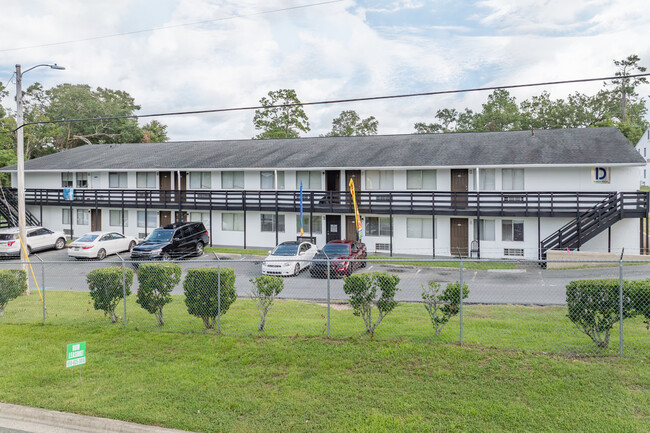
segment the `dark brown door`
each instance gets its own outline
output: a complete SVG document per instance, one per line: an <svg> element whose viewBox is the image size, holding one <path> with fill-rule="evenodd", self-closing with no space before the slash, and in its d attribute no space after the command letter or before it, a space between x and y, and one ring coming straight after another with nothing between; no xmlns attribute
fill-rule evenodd
<svg viewBox="0 0 650 433"><path fill-rule="evenodd" d="M341 240L341 215L326 215L326 241L329 242L333 240Z"/></svg>
<svg viewBox="0 0 650 433"><path fill-rule="evenodd" d="M451 255L454 256L468 256L468 219L464 218L450 218L450 241Z"/></svg>
<svg viewBox="0 0 650 433"><path fill-rule="evenodd" d="M468 197L467 193L468 189L468 169L451 169L451 189L452 195L451 200L452 202L452 206L464 207L468 207Z"/></svg>
<svg viewBox="0 0 650 433"><path fill-rule="evenodd" d="M186 212L184 211L179 213L177 210L175 213L175 216L176 222L188 222L188 212Z"/></svg>
<svg viewBox="0 0 650 433"><path fill-rule="evenodd" d="M178 171L173 173L174 179L175 190L180 194L176 195L176 201L178 197L184 197L183 191L186 191L187 182L187 172L181 171L180 174L180 179L178 175Z"/></svg>
<svg viewBox="0 0 650 433"><path fill-rule="evenodd" d="M349 182L350 184L350 179L352 179L354 183L355 191L357 192L361 191L361 171L359 170L346 170L346 191L350 191Z"/></svg>
<svg viewBox="0 0 650 433"><path fill-rule="evenodd" d="M171 224L171 211L160 211L159 215L160 221L160 225L163 226L170 224Z"/></svg>
<svg viewBox="0 0 650 433"><path fill-rule="evenodd" d="M340 203L340 170L330 170L325 172L326 174L326 191L328 191L328 200L330 200L336 204Z"/></svg>
<svg viewBox="0 0 650 433"><path fill-rule="evenodd" d="M102 230L101 219L101 209L91 209L91 231L100 231Z"/></svg>
<svg viewBox="0 0 650 433"><path fill-rule="evenodd" d="M355 216L346 216L346 235L345 239L354 241L358 240L358 234L356 228Z"/></svg>
<svg viewBox="0 0 650 433"><path fill-rule="evenodd" d="M171 181L172 177L171 176L171 171L159 172L160 191L166 191L162 193L162 198L161 196L162 201L171 201L172 199L171 188L172 190Z"/></svg>

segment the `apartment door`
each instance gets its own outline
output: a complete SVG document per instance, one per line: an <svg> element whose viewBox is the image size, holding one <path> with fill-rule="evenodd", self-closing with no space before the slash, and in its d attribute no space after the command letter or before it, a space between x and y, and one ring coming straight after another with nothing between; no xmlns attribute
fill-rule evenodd
<svg viewBox="0 0 650 433"><path fill-rule="evenodd" d="M468 254L468 219L464 218L450 218L450 247L452 256L467 256Z"/></svg>
<svg viewBox="0 0 650 433"><path fill-rule="evenodd" d="M340 203L339 195L340 189L340 170L329 170L325 172L326 180L326 190L329 194L328 195L328 199L332 200L332 203Z"/></svg>
<svg viewBox="0 0 650 433"><path fill-rule="evenodd" d="M345 239L347 240L351 240L355 241L358 240L358 235L356 227L355 217L353 216L346 216L346 235Z"/></svg>
<svg viewBox="0 0 650 433"><path fill-rule="evenodd" d="M333 240L341 240L341 215L326 215L326 241L329 242Z"/></svg>
<svg viewBox="0 0 650 433"><path fill-rule="evenodd" d="M162 196L162 201L172 201L172 196L171 192L172 188L171 178L172 180L171 172L167 171L159 172L159 176L160 188Z"/></svg>
<svg viewBox="0 0 650 433"><path fill-rule="evenodd" d="M359 170L346 170L346 191L350 191L349 183L352 178L354 185L356 193L357 192L361 191L361 171Z"/></svg>
<svg viewBox="0 0 650 433"><path fill-rule="evenodd" d="M175 189L178 193L176 201L180 197L185 198L185 194L182 192L186 191L187 187L186 182L187 184L187 172L181 170L179 179L179 172L173 172Z"/></svg>
<svg viewBox="0 0 650 433"><path fill-rule="evenodd" d="M102 230L101 217L101 209L91 209L91 231L100 231Z"/></svg>
<svg viewBox="0 0 650 433"><path fill-rule="evenodd" d="M452 195L451 199L452 203L452 206L463 207L468 207L468 169L451 169L451 189Z"/></svg>
<svg viewBox="0 0 650 433"><path fill-rule="evenodd" d="M164 226L170 224L171 224L171 211L161 211L159 212L160 226Z"/></svg>

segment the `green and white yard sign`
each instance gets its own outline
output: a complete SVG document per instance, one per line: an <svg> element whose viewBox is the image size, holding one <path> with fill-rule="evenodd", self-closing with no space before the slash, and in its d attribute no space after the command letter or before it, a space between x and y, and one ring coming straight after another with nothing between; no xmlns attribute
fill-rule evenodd
<svg viewBox="0 0 650 433"><path fill-rule="evenodd" d="M86 364L86 342L67 344L66 368L77 366L81 365Z"/></svg>

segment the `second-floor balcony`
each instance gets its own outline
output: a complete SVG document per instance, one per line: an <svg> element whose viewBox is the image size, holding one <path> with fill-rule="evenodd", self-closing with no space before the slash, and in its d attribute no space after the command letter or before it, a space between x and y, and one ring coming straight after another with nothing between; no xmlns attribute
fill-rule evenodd
<svg viewBox="0 0 650 433"><path fill-rule="evenodd" d="M624 217L645 217L648 212L649 193L640 191L632 192L498 192L492 191L476 192L426 191L357 191L356 200L361 214L373 214L443 215L492 217L499 216L522 217L568 217L573 218L590 209L613 195L620 194ZM62 189L41 189L27 188L26 193L27 205L164 210L193 210L287 212L300 212L300 191L274 190L186 190L181 191L148 189L75 189L73 200L65 199ZM303 212L345 214L353 213L352 197L348 191L304 191L302 195Z"/></svg>

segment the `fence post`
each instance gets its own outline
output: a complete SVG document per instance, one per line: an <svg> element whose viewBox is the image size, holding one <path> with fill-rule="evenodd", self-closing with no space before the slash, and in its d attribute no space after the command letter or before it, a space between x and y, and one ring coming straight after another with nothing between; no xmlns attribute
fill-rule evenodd
<svg viewBox="0 0 650 433"><path fill-rule="evenodd" d="M619 356L622 357L623 355L623 265L622 254L619 263L619 323L619 333L620 331L619 340Z"/></svg>
<svg viewBox="0 0 650 433"><path fill-rule="evenodd" d="M40 260L41 266L41 277L42 281L41 283L42 295L41 300L42 298L42 303L43 325L45 325L46 319L46 314L45 293L45 264L43 260L37 255L33 255Z"/></svg>
<svg viewBox="0 0 650 433"><path fill-rule="evenodd" d="M124 259L118 254L116 254L120 259L122 263L122 274L123 294L124 316L124 324L125 330L127 327L127 308L126 304L127 300L126 285L125 266L126 266Z"/></svg>
<svg viewBox="0 0 650 433"><path fill-rule="evenodd" d="M460 344L462 347L463 341L463 265L462 256L460 256L459 278L460 288L460 295L459 293L460 299L459 309L460 327Z"/></svg>
<svg viewBox="0 0 650 433"><path fill-rule="evenodd" d="M218 328L217 330L218 334L221 334L221 280L220 263L220 259L217 264L218 272L218 324Z"/></svg>
<svg viewBox="0 0 650 433"><path fill-rule="evenodd" d="M328 256L326 256L327 258L327 337L330 338L330 284L330 260Z"/></svg>

